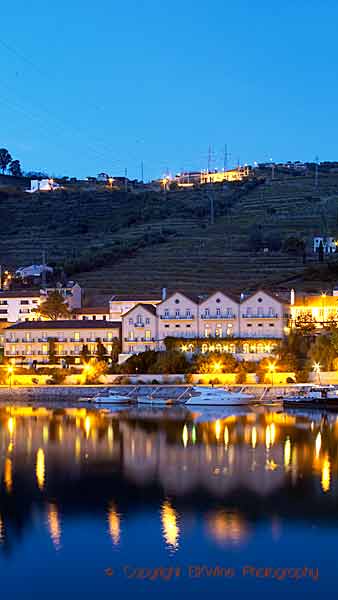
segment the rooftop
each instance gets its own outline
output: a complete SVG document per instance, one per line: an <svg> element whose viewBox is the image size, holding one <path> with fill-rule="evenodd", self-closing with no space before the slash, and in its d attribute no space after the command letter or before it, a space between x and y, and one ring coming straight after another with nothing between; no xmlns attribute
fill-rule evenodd
<svg viewBox="0 0 338 600"><path fill-rule="evenodd" d="M7 328L7 330L48 330L71 329L84 329L88 330L99 329L112 329L121 328L121 322L104 321L102 320L97 321L91 320L92 321L72 320L57 320L51 321L30 321L17 323Z"/></svg>
<svg viewBox="0 0 338 600"><path fill-rule="evenodd" d="M35 289L37 290L22 290L4 291L0 291L0 299L15 298L40 298L41 294L40 289Z"/></svg>

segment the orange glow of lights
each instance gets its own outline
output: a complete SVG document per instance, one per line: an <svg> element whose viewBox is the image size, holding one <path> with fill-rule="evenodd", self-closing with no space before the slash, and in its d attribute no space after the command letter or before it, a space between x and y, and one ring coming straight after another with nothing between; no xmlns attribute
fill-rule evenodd
<svg viewBox="0 0 338 600"><path fill-rule="evenodd" d="M161 517L163 534L166 545L172 550L177 550L179 545L179 537L180 531L178 523L178 514L168 501L165 501L162 506L161 511Z"/></svg>
<svg viewBox="0 0 338 600"><path fill-rule="evenodd" d="M116 547L120 542L121 532L121 519L119 513L117 512L114 504L111 504L110 509L109 507L108 517L109 533L113 543Z"/></svg>
<svg viewBox="0 0 338 600"><path fill-rule="evenodd" d="M90 416L88 416L85 418L85 422L84 425L86 437L88 438L90 433L91 427L91 420Z"/></svg>
<svg viewBox="0 0 338 600"><path fill-rule="evenodd" d="M218 418L215 423L215 432L216 440L219 441L221 433L221 422Z"/></svg>
<svg viewBox="0 0 338 600"><path fill-rule="evenodd" d="M12 466L12 460L8 458L6 458L4 465L4 478L5 486L7 493L11 494L13 487Z"/></svg>
<svg viewBox="0 0 338 600"><path fill-rule="evenodd" d="M7 425L8 431L11 437L13 436L15 428L15 419L13 417L9 417Z"/></svg>
<svg viewBox="0 0 338 600"><path fill-rule="evenodd" d="M331 466L329 458L327 454L326 454L323 461L321 477L321 484L323 492L326 493L330 490L331 478Z"/></svg>
<svg viewBox="0 0 338 600"><path fill-rule="evenodd" d="M224 430L224 445L227 447L229 443L229 431L227 425Z"/></svg>
<svg viewBox="0 0 338 600"><path fill-rule="evenodd" d="M207 530L210 536L220 545L237 545L244 541L248 534L248 530L246 524L238 514L234 513L229 513L223 510L219 510L208 514L206 522Z"/></svg>
<svg viewBox="0 0 338 600"><path fill-rule="evenodd" d="M42 448L39 448L37 452L36 461L36 475L38 486L40 490L43 490L45 482L45 454Z"/></svg>
<svg viewBox="0 0 338 600"><path fill-rule="evenodd" d="M252 428L251 437L251 445L253 449L255 449L257 444L257 431L256 427L254 427Z"/></svg>
<svg viewBox="0 0 338 600"><path fill-rule="evenodd" d="M61 525L58 508L55 504L48 504L48 513L47 517L48 527L51 539L56 550L59 550L61 547Z"/></svg>
<svg viewBox="0 0 338 600"><path fill-rule="evenodd" d="M322 441L321 434L319 431L316 437L315 444L315 448L316 458L318 458L321 450Z"/></svg>

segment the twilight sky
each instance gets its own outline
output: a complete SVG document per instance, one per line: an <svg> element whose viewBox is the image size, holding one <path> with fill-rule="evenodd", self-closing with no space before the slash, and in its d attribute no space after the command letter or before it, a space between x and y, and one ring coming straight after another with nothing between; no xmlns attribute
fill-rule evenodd
<svg viewBox="0 0 338 600"><path fill-rule="evenodd" d="M24 170L45 170L55 175L86 176L105 171L113 175L123 174L126 167L130 177L140 177L143 159L145 180L159 176L168 169L172 171L207 168L208 146L212 146L212 167L222 168L225 143L231 155L228 164L273 160L313 160L317 154L321 160L337 160L338 118L337 39L338 5L337 0L286 0L282 2L243 0L90 0L17 0L11 5L8 1L1 9L0 50L1 59L0 100L0 147L7 147L15 158L21 159Z"/></svg>

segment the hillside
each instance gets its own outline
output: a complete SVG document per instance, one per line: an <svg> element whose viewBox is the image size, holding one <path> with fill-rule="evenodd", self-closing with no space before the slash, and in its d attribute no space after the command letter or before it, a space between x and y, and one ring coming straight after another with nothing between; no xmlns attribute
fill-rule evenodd
<svg viewBox="0 0 338 600"><path fill-rule="evenodd" d="M94 293L104 294L149 291L158 292L162 286L193 292L223 288L236 291L263 283L281 285L292 280L300 285L317 278L319 282L329 276L324 267L313 277L309 265L317 259L311 255L311 241L314 234L338 234L338 175L321 176L319 188L315 189L312 177L286 177L255 186L243 185L209 191L204 188L191 191L173 191L165 193L145 192L137 195L109 191L91 192L61 191L30 196L18 192L10 194L0 193L0 257L2 265L13 267L41 260L42 250L46 250L48 262L65 266L67 272ZM304 277L303 255L285 253L285 240L291 237L303 239L307 245L306 269ZM267 253L254 251L252 239L258 235L265 246L283 246Z"/></svg>

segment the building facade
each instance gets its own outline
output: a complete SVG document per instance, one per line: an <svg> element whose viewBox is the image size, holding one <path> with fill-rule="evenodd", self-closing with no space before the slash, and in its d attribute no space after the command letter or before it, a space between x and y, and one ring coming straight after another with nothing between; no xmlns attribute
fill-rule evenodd
<svg viewBox="0 0 338 600"><path fill-rule="evenodd" d="M165 338L177 338L177 348L186 353L193 353L198 349L203 352L215 351L232 353L245 360L257 360L270 354L273 349L286 334L289 318L289 306L268 292L261 290L240 301L220 291L214 293L204 299L190 297L178 291L155 306L139 304L122 316L122 340L123 358L149 349L161 351L166 349Z"/></svg>
<svg viewBox="0 0 338 600"><path fill-rule="evenodd" d="M89 354L95 356L99 340L105 346L107 358L112 354L113 344L117 339L120 343L121 331L121 323L101 321L62 320L58 321L34 321L17 323L5 329L4 334L4 357L14 364L29 364L35 362L43 364L48 362L52 351L55 357L55 362L59 363L65 360L70 363L79 364L84 346L86 346Z"/></svg>
<svg viewBox="0 0 338 600"><path fill-rule="evenodd" d="M157 350L159 345L158 340L158 321L155 306L148 304L138 304L123 315L122 324L122 353L128 355L143 352L147 350Z"/></svg>

